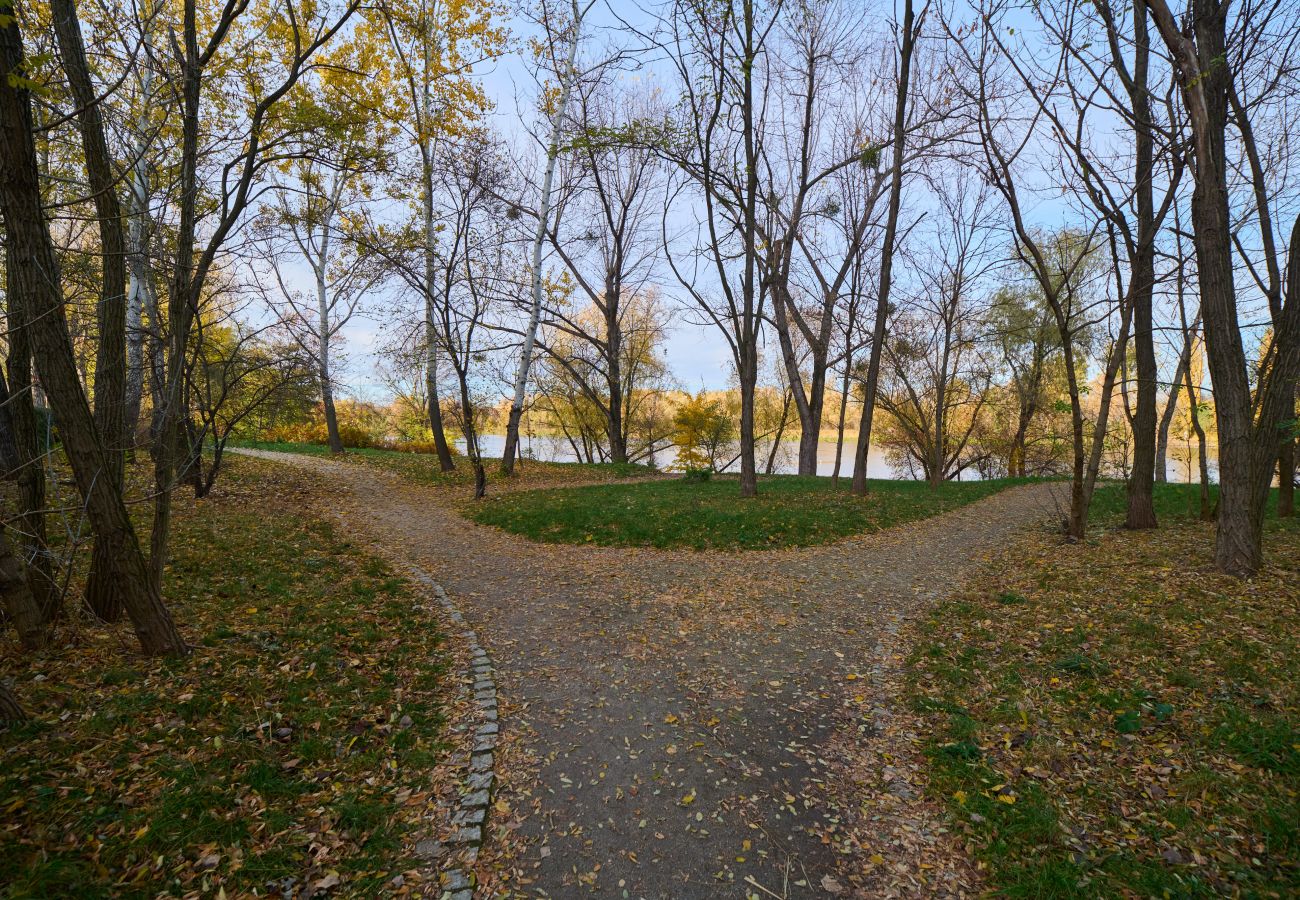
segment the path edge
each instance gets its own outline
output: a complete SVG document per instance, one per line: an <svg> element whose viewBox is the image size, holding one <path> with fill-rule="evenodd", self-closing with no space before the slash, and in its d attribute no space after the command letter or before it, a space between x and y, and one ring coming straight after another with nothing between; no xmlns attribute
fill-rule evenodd
<svg viewBox="0 0 1300 900"><path fill-rule="evenodd" d="M430 855L445 849L447 861L439 874L442 900L473 900L477 885L472 866L476 861L487 832L487 820L498 781L495 764L500 735L495 669L490 657L459 609L441 585L421 568L409 566L411 576L431 591L445 615L459 630L459 636L470 653L470 664L463 676L466 681L472 681L473 700L478 722L473 732L469 760L460 780L460 795L451 822L453 831L443 847L431 847Z"/></svg>

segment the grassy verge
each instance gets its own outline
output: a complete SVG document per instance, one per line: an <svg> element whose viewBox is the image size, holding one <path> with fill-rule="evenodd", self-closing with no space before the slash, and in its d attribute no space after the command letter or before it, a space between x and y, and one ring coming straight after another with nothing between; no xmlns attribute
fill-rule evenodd
<svg viewBox="0 0 1300 900"><path fill-rule="evenodd" d="M1296 896L1300 882L1300 526L1272 521L1266 533L1269 567L1252 582L1217 575L1212 566L1212 525L1187 521L1186 488L1168 485L1159 494L1167 527L1145 534L1114 531L1072 547L1048 535L1004 555L958 599L940 605L918 629L910 669L910 699L927 732L931 788L964 831L999 894L1026 897L1119 896Z"/></svg>
<svg viewBox="0 0 1300 900"><path fill-rule="evenodd" d="M586 483L649 476L657 473L645 465L605 463L563 463L523 460L512 476L504 476L499 473L500 460L484 458L489 493L528 490L545 485ZM456 469L449 473L440 472L435 456L378 449L348 449L341 459L347 462L365 464L388 470L415 481L441 487L473 487L473 474L465 457L456 456ZM245 448L330 457L328 446L307 443L265 442L249 441L231 445Z"/></svg>
<svg viewBox="0 0 1300 900"><path fill-rule="evenodd" d="M282 469L270 480L268 463L236 458L211 499L196 504L178 495L173 557L167 573L166 596L194 651L187 659L161 661L139 657L126 626L98 627L74 619L62 626L56 648L33 656L0 655L0 676L12 677L34 723L0 733L0 895L17 897L245 896L276 882L287 897L334 885L350 895L372 896L397 873L411 867L404 849L416 828L441 754L443 653L436 624L413 617L409 587L380 561L301 511L305 498L286 488Z"/></svg>
<svg viewBox="0 0 1300 900"><path fill-rule="evenodd" d="M1007 480L949 483L934 491L924 483L874 480L865 499L852 495L843 480L837 488L825 477L775 476L761 479L758 499L741 499L734 478L724 477L701 483L675 479L633 484L601 485L519 493L489 500L466 511L474 519L539 541L625 546L681 547L699 549L759 549L820 544L930 516L989 495L1017 482Z"/></svg>
<svg viewBox="0 0 1300 900"><path fill-rule="evenodd" d="M1153 503L1159 522L1187 522L1199 519L1199 486L1194 484L1174 483L1154 484ZM1122 482L1107 482L1099 485L1095 493L1090 515L1093 522L1103 526L1122 525L1127 507L1126 487ZM1271 518L1276 513L1277 492L1275 488L1271 493L1268 503L1268 514ZM1211 484L1209 490L1211 508L1218 500L1218 484Z"/></svg>

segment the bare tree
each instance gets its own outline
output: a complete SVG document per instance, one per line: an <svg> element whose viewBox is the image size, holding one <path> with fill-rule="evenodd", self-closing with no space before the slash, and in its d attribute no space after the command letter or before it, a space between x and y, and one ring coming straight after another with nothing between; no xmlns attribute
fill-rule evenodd
<svg viewBox="0 0 1300 900"><path fill-rule="evenodd" d="M981 9L987 25L970 41L954 37L974 86L967 89L981 144L977 163L983 175L1002 195L1010 215L1017 256L1032 274L1055 318L1063 353L1072 414L1073 474L1068 533L1075 541L1083 537L1108 431L1112 397L1125 356L1134 310L1152 286L1155 228L1174 201L1176 178L1168 185L1160 211L1152 211L1143 199L1151 181L1147 176L1136 189L1092 148L1087 138L1094 119L1110 113L1091 99L1099 90L1083 94L1075 85L1072 20L1047 19L1047 31L1057 35L1058 54L1040 69L1022 45L1010 46L1002 37L1003 6L995 3ZM1044 170L1053 173L1056 186L1078 199L1083 228L1047 239L1028 219L1027 198L1037 184L1023 169L1039 148L1048 154ZM1105 322L1114 323L1114 331L1103 369L1091 437L1087 437L1080 379L1084 360L1077 339L1082 331ZM1126 199L1136 190L1139 226L1134 230L1125 214ZM1098 259L1103 252L1111 259L1107 268Z"/></svg>
<svg viewBox="0 0 1300 900"><path fill-rule="evenodd" d="M879 267L879 284L869 358L864 385L863 405L855 451L852 492L864 496L867 490L867 468L874 411L878 390L880 368L889 309L889 298L893 280L892 271L901 205L905 163L911 86L911 68L916 45L925 17L925 7L918 22L911 0L904 0L904 13L901 28L895 110L891 141L890 193Z"/></svg>
<svg viewBox="0 0 1300 900"><path fill-rule="evenodd" d="M330 103L323 111L334 120L324 131L327 140L308 157L293 163L291 183L281 183L259 218L259 229L264 235L265 251L281 301L271 306L296 342L312 358L320 390L330 451L343 453L334 398L336 373L330 362L340 335L381 277L381 269L369 259L363 244L354 239L347 224L368 192L367 175L380 163L374 125L364 114L348 120L348 111ZM287 249L297 254L310 268L314 290L309 297L293 289L283 267Z"/></svg>
<svg viewBox="0 0 1300 900"><path fill-rule="evenodd" d="M655 117L652 98L614 91L605 78L577 81L571 102L576 131L571 152L561 167L553 217L547 223L547 239L585 303L547 306L544 326L558 339L540 340L540 345L602 416L609 461L627 463L634 405L638 402L625 370L639 361L630 357L644 341L634 330L653 324L636 315L635 298L649 291L659 244L658 215L663 207L660 155L636 140L639 124ZM585 309L595 309L597 316L584 315Z"/></svg>
<svg viewBox="0 0 1300 900"><path fill-rule="evenodd" d="M979 298L986 277L998 262L990 236L991 200L986 193L969 190L947 172L936 173L940 220L933 228L924 259L911 260L920 280L914 297L900 306L884 349L884 375L877 399L898 429L902 454L917 465L932 488L958 475L977 461L970 441L977 428L992 374L982 345L984 314Z"/></svg>
<svg viewBox="0 0 1300 900"><path fill-rule="evenodd" d="M545 147L545 159L536 214L537 224L532 246L531 299L529 316L514 380L512 398L501 465L505 474L512 474L519 438L520 421L524 410L529 373L543 308L543 253L552 214L552 193L557 166L565 137L571 130L569 108L574 86L581 75L577 64L584 20L594 4L594 0L570 0L567 18L544 0L541 9L541 23L547 36L543 48L543 66L557 80L558 92L553 109L545 109L551 101L544 99L543 105L550 128Z"/></svg>
<svg viewBox="0 0 1300 900"><path fill-rule="evenodd" d="M759 285L760 239L758 219L762 202L759 167L762 158L770 58L769 42L780 19L781 3L760 4L754 0L732 0L707 6L679 0L671 6L659 38L683 90L674 131L663 142L681 174L670 194L669 208L684 200L695 199L693 236L683 260L674 241L666 240L669 266L696 310L723 335L732 353L740 395L740 494L745 497L757 496L755 405L765 294Z"/></svg>
<svg viewBox="0 0 1300 900"><path fill-rule="evenodd" d="M1262 528L1267 494L1285 433L1282 425L1294 417L1296 377L1300 364L1300 218L1293 230L1286 295L1270 299L1272 327L1257 390L1253 391L1239 317L1233 266L1233 226L1229 206L1226 141L1231 96L1240 67L1231 65L1239 57L1229 54L1229 8L1217 0L1190 0L1183 28L1165 0L1143 0L1150 12L1172 60L1192 130L1195 180L1191 209L1208 361L1214 385L1219 451L1220 490L1215 563L1225 572L1246 577L1257 571L1262 561ZM1245 7L1233 25L1233 40L1259 41L1261 31L1285 5L1269 3Z"/></svg>

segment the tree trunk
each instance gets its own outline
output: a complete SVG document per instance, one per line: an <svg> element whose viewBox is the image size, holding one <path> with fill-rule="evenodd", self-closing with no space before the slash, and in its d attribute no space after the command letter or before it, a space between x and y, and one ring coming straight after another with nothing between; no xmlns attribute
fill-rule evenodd
<svg viewBox="0 0 1300 900"><path fill-rule="evenodd" d="M1157 434L1155 468L1155 482L1166 483L1167 477L1169 431L1177 409L1177 400L1185 369L1189 363L1188 358L1188 348L1184 347L1177 364L1171 384L1172 386L1158 425Z"/></svg>
<svg viewBox="0 0 1300 900"><path fill-rule="evenodd" d="M194 260L198 196L197 176L202 67L197 38L197 13L195 0L183 0L181 59L180 63L181 141L177 204L178 209L172 277L168 290L166 349L159 348L159 355L165 357L161 390L155 390L155 409L152 446L155 497L149 560L152 592L159 593L166 562L171 520L171 499L178 462L189 455L184 435L184 421L188 417L185 369L193 320L198 311L199 289Z"/></svg>
<svg viewBox="0 0 1300 900"><path fill-rule="evenodd" d="M560 142L573 84L576 77L576 57L580 39L583 14L579 11L578 2L574 0L572 4L574 30L561 79L561 88L547 149L546 163L538 213L538 224L532 247L531 302L530 314L515 380L501 467L504 474L512 474L519 440L519 426L525 402L528 379L541 313L543 294L542 255L550 213L552 188L560 150Z"/></svg>
<svg viewBox="0 0 1300 900"><path fill-rule="evenodd" d="M8 527L3 523L11 520L7 509L0 509L0 607L14 625L22 647L28 651L43 647L48 639L47 623L33 594L21 555L15 552L9 541ZM19 451L8 404L10 399L5 380L0 375L0 464L6 479L12 478L18 467Z"/></svg>
<svg viewBox="0 0 1300 900"><path fill-rule="evenodd" d="M867 491L867 469L873 420L885 334L892 277L892 268L901 199L911 62L916 35L914 29L914 14L912 0L905 0L899 75L893 131L893 160L888 211L882 249L877 307L864 394L864 401L856 447L852 492L857 495L865 495Z"/></svg>
<svg viewBox="0 0 1300 900"><path fill-rule="evenodd" d="M755 453L755 398L757 379L757 362L752 353L744 353L741 358L739 376L741 399L740 434L740 460L741 464L740 479L740 497L751 498L757 496L757 471Z"/></svg>
<svg viewBox="0 0 1300 900"><path fill-rule="evenodd" d="M94 421L103 445L105 469L100 477L107 478L118 492L122 491L125 442L124 415L126 367L125 320L126 252L121 209L98 100L92 84L74 0L51 0L50 7L62 63L73 98L78 106L77 115L88 179L98 219L102 259L102 280L98 311L99 338L95 363L94 390ZM117 551L96 538L86 589L86 603L99 620L114 621L122 614L122 599L110 574L112 568L107 555Z"/></svg>
<svg viewBox="0 0 1300 900"><path fill-rule="evenodd" d="M326 424L328 446L332 454L343 454L345 449L341 439L332 387L328 370L328 363L323 360L318 375L322 396L322 402Z"/></svg>
<svg viewBox="0 0 1300 900"><path fill-rule="evenodd" d="M8 413L14 444L14 475L18 488L18 518L9 526L19 534L19 551L26 564L25 569L29 588L45 623L55 620L61 611L61 593L54 578L46 538L45 496L46 492L45 458L46 435L41 433L35 413L30 337L26 327L27 303L18 287L14 275L16 266L10 245L6 252L6 314L9 341L7 395L3 404Z"/></svg>
<svg viewBox="0 0 1300 900"><path fill-rule="evenodd" d="M617 272L611 277L606 277L606 288L603 302L605 317L605 346L608 399L607 408L607 435L610 451L610 461L619 464L627 462L628 424L625 420L623 406L625 399L623 390L621 358L623 344L620 318L621 302L621 287L616 284Z"/></svg>
<svg viewBox="0 0 1300 900"><path fill-rule="evenodd" d="M797 475L815 475L823 405L826 367L826 352L814 342L810 342L812 371L807 390L803 382L803 377L791 332L791 300L788 291L787 251L773 253L767 264L770 273L766 280L766 288L771 299L774 313L772 318L778 335L778 341L789 387L789 393L800 422L800 435L797 464Z"/></svg>
<svg viewBox="0 0 1300 900"><path fill-rule="evenodd" d="M330 339L331 333L330 310L325 267L328 263L329 231L329 218L327 214L320 243L320 254L315 266L315 273L318 307L318 376L326 425L328 446L332 454L343 454L344 448L340 435L333 393L332 374L330 370Z"/></svg>
<svg viewBox="0 0 1300 900"><path fill-rule="evenodd" d="M1294 438L1284 440L1278 456L1279 490L1277 509L1278 518L1290 518L1295 516L1294 505L1296 458L1296 442Z"/></svg>
<svg viewBox="0 0 1300 900"><path fill-rule="evenodd" d="M844 361L845 369L842 381L837 423L836 453L832 475L832 484L838 486L841 467L848 397L850 387L851 355L847 354Z"/></svg>
<svg viewBox="0 0 1300 900"><path fill-rule="evenodd" d="M0 679L0 723L7 724L15 724L27 721L27 717L13 692L4 681Z"/></svg>
<svg viewBox="0 0 1300 900"><path fill-rule="evenodd" d="M1137 371L1136 407L1132 422L1133 444L1133 466L1127 486L1127 506L1126 527L1130 529L1155 528L1157 523L1153 502L1153 484L1156 478L1156 418L1158 374L1154 345L1153 306L1156 226L1153 196L1154 158L1151 114L1148 87L1149 36L1145 8L1139 2L1134 4L1134 63L1129 92L1134 115L1136 212L1137 218L1136 246L1130 278Z"/></svg>
<svg viewBox="0 0 1300 900"><path fill-rule="evenodd" d="M27 317L23 328L28 332L41 381L59 423L64 447L97 542L105 545L106 576L114 582L146 654L180 654L188 650L151 579L119 487L109 478L107 457L79 379L66 322L59 263L42 210L36 155L31 127L30 97L18 75L24 58L19 24L13 19L0 28L0 198L13 267L10 278L22 296Z"/></svg>
<svg viewBox="0 0 1300 900"><path fill-rule="evenodd" d="M1073 447L1072 457L1071 502L1066 524L1066 535L1077 542L1083 540L1086 530L1084 419L1072 350L1067 339L1064 347L1066 371L1071 410L1072 443ZM1068 334L1068 326L1062 325L1062 332Z"/></svg>
<svg viewBox="0 0 1300 900"><path fill-rule="evenodd" d="M149 183L145 160L149 131L143 112L137 123L136 141L131 150L135 157L129 187L129 222L127 247L129 276L126 306L126 382L124 406L124 422L129 452L134 449L142 406L145 365L144 349L146 337L143 321L144 309L157 309L150 265L148 256L149 240ZM142 104L147 111L151 102L152 69L146 64L141 79ZM151 315L151 325L156 328L158 324Z"/></svg>
<svg viewBox="0 0 1300 900"><path fill-rule="evenodd" d="M1254 398L1237 313L1231 243L1232 223L1228 204L1226 149L1227 114L1232 73L1224 62L1226 58L1226 7L1215 0L1193 0L1190 32L1183 32L1164 0L1145 0L1172 56L1192 128L1195 163L1195 183L1191 206L1208 362L1214 387L1219 449L1220 488L1215 556L1220 571L1243 577L1255 574L1262 562L1263 517L1280 441L1279 426L1294 403L1294 381L1300 359L1300 288L1289 275L1286 314L1274 316L1273 361ZM1300 279L1300 219L1293 230L1290 266Z"/></svg>
<svg viewBox="0 0 1300 900"><path fill-rule="evenodd" d="M26 650L36 650L45 646L49 636L49 628L31 591L23 562L10 543L8 529L0 525L0 598L3 609L13 624L21 645Z"/></svg>
<svg viewBox="0 0 1300 900"><path fill-rule="evenodd" d="M455 466L443 421L438 385L438 341L435 323L434 287L436 262L435 249L437 234L433 203L433 147L426 142L421 144L423 160L425 336L426 345L425 352L426 403L429 421L440 471L446 473L454 471ZM426 117L431 114L431 100L426 82L425 99ZM427 80L429 62L426 58L425 76Z"/></svg>

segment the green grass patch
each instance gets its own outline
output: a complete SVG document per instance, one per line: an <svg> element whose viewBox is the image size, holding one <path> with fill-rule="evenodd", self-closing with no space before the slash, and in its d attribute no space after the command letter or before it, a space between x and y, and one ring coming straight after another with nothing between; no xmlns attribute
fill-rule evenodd
<svg viewBox="0 0 1300 900"><path fill-rule="evenodd" d="M1156 493L1164 528L1151 532L1102 531L1093 542L1069 546L1047 533L1008 551L956 597L913 626L907 705L920 717L933 795L947 806L955 827L968 835L998 897L1168 896L1296 896L1300 891L1300 532L1294 521L1271 521L1266 531L1267 567L1250 582L1213 573L1213 526L1180 516L1187 486L1164 485ZM1100 510L1123 516L1123 488L1099 492Z"/></svg>
<svg viewBox="0 0 1300 900"><path fill-rule="evenodd" d="M872 480L867 497L854 496L844 480L837 486L825 477L773 476L760 479L758 498L740 498L735 477L716 477L708 481L665 479L642 483L603 485L521 492L488 500L465 511L473 519L541 542L704 549L763 549L821 544L931 516L973 502L1022 481L1012 480L949 482L936 489L923 482Z"/></svg>
<svg viewBox="0 0 1300 900"><path fill-rule="evenodd" d="M1175 483L1155 483L1153 490L1153 502L1158 522L1165 523L1197 521L1200 515L1199 484ZM1127 507L1126 485L1121 482L1102 482L1097 486L1090 511L1090 520L1098 525L1113 526L1123 523ZM1275 487L1270 494L1267 513L1273 526L1288 524L1275 519L1278 492ZM1210 504L1213 509L1218 497L1218 484L1210 484L1209 489Z"/></svg>
<svg viewBox="0 0 1300 900"><path fill-rule="evenodd" d="M196 503L179 494L164 595L195 652L180 661L138 657L127 626L97 627L74 616L61 627L55 648L40 654L0 656L0 676L12 679L34 722L0 733L0 897L62 897L247 896L267 893L267 882L294 879L299 891L334 872L352 895L371 896L393 875L413 867L403 848L420 829L421 807L406 798L425 790L445 749L442 738L444 657L437 625L412 613L412 587L364 549L292 503L303 495L283 488L291 470L236 457L212 498Z"/></svg>

